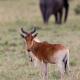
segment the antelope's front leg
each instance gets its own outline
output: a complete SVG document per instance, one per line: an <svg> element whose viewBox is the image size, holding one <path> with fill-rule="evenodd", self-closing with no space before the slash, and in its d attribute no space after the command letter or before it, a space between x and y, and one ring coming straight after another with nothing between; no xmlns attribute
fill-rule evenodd
<svg viewBox="0 0 80 80"><path fill-rule="evenodd" d="M48 67L47 63L42 63L42 68L41 66L42 72L43 80L48 80Z"/></svg>

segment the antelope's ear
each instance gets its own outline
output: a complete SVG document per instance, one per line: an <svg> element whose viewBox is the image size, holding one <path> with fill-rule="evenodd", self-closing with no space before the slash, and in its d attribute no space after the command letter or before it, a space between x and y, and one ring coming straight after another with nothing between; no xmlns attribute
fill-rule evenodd
<svg viewBox="0 0 80 80"><path fill-rule="evenodd" d="M24 38L26 37L22 34L20 34L22 38Z"/></svg>
<svg viewBox="0 0 80 80"><path fill-rule="evenodd" d="M33 39L34 38L39 34L37 33L33 35Z"/></svg>

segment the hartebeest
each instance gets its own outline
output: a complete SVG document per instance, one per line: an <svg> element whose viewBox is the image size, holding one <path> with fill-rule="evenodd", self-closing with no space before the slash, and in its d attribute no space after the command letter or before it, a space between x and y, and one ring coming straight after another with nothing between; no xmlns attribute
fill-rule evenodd
<svg viewBox="0 0 80 80"><path fill-rule="evenodd" d="M42 67L43 75L44 80L48 80L48 72L47 69L48 71L47 66L48 63L57 64L58 67L61 74L61 80L62 80L64 73L64 72L68 72L69 68L69 49L65 47L63 46L65 45L59 44L50 44L47 42L41 42L38 40L36 40L37 33L33 34L36 30L35 28L34 31L30 32L27 32L22 29L24 28L21 28L22 33L23 33L25 34L21 34L22 38L24 38L26 42L27 47L27 51L32 53L28 53L30 54L32 59L30 60L33 61L33 59L37 60L42 63Z"/></svg>

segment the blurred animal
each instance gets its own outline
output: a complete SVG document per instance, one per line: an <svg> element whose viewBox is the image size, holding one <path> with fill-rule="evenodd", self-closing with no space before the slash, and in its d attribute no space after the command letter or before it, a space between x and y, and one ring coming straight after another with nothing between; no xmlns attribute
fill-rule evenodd
<svg viewBox="0 0 80 80"><path fill-rule="evenodd" d="M69 1L67 0L40 0L40 8L42 15L44 23L48 23L50 16L53 15L55 16L55 23L60 24L62 23L63 9L64 7L65 11L65 15L64 22L68 21L67 20L68 13L69 9Z"/></svg>

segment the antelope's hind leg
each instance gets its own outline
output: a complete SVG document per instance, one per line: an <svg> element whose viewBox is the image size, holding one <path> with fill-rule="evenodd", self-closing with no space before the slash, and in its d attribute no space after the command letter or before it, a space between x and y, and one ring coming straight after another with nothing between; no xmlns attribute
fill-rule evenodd
<svg viewBox="0 0 80 80"><path fill-rule="evenodd" d="M42 63L41 68L42 72L43 80L48 80L48 67L47 63Z"/></svg>
<svg viewBox="0 0 80 80"><path fill-rule="evenodd" d="M59 61L57 64L59 72L60 72L60 80L64 80L64 74L65 70L64 69L64 65L62 61Z"/></svg>

